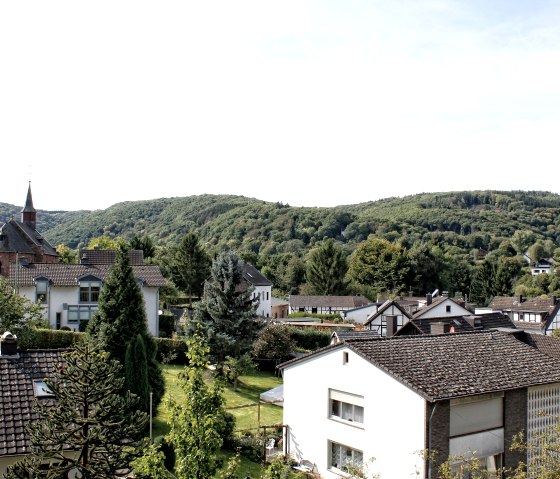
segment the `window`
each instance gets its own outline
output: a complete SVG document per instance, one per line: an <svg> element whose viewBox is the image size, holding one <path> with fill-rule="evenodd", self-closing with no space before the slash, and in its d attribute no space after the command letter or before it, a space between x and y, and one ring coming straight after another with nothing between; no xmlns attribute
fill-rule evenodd
<svg viewBox="0 0 560 479"><path fill-rule="evenodd" d="M451 305L446 305L446 313L450 313L451 311Z"/></svg>
<svg viewBox="0 0 560 479"><path fill-rule="evenodd" d="M356 469L361 470L363 466L363 452L335 442L330 442L330 459L329 463L330 467L342 471L348 471Z"/></svg>
<svg viewBox="0 0 560 479"><path fill-rule="evenodd" d="M317 307L312 307L312 314L317 314L318 310Z"/></svg>
<svg viewBox="0 0 560 479"><path fill-rule="evenodd" d="M356 395L336 390L329 389L329 408L330 406L329 417L332 419L353 423L353 425L361 426L364 422L364 400L363 396Z"/></svg>
<svg viewBox="0 0 560 479"><path fill-rule="evenodd" d="M80 281L79 300L81 302L98 302L99 295L101 288L101 281Z"/></svg>
<svg viewBox="0 0 560 479"><path fill-rule="evenodd" d="M347 364L349 360L349 353L347 352L343 352L343 364Z"/></svg>
<svg viewBox="0 0 560 479"><path fill-rule="evenodd" d="M480 475L473 476L469 470L472 470L472 466L478 467L477 471L486 471L487 475L481 476L491 479L497 479L502 477L501 472L503 460L503 453L489 456L470 459L468 462L459 462L451 465L451 470L455 477L463 479L470 479L473 477L481 477Z"/></svg>
<svg viewBox="0 0 560 479"><path fill-rule="evenodd" d="M35 280L36 294L36 303L44 304L47 302L48 288L49 282L47 278L43 278Z"/></svg>
<svg viewBox="0 0 560 479"><path fill-rule="evenodd" d="M44 381L40 380L34 380L33 382L34 396L39 398L46 397L51 397L55 395L53 393Z"/></svg>
<svg viewBox="0 0 560 479"><path fill-rule="evenodd" d="M87 306L81 306L70 305L68 308L68 324L78 324L80 331L84 327L81 325L86 325L93 315L98 308L97 305Z"/></svg>

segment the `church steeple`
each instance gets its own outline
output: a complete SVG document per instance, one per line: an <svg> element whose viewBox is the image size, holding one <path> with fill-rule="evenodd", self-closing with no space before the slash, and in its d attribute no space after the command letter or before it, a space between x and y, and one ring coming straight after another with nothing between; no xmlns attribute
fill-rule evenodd
<svg viewBox="0 0 560 479"><path fill-rule="evenodd" d="M21 222L29 224L35 229L36 223L36 211L33 205L31 190L30 181L29 184L26 201L24 208L21 211Z"/></svg>

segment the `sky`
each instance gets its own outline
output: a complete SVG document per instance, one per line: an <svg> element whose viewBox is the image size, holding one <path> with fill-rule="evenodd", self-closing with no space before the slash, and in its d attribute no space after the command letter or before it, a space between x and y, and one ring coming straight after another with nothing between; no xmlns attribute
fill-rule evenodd
<svg viewBox="0 0 560 479"><path fill-rule="evenodd" d="M559 193L558 168L560 133L560 2L540 0L258 0L58 1L31 0L0 3L0 160L3 166L0 202L23 206L30 180L36 209L53 210L103 209L120 202L208 194L232 194L298 206L338 206L420 193L472 190L538 190Z"/></svg>

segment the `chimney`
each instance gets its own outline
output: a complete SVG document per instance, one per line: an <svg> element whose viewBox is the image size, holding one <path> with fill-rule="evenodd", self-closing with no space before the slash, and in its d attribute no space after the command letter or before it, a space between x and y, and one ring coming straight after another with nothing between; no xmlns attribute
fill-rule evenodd
<svg viewBox="0 0 560 479"><path fill-rule="evenodd" d="M386 337L393 337L398 327L397 324L397 316L393 315L389 316L386 316Z"/></svg>
<svg viewBox="0 0 560 479"><path fill-rule="evenodd" d="M521 295L519 295L518 302L519 300L519 304L523 303L523 296Z"/></svg>
<svg viewBox="0 0 560 479"><path fill-rule="evenodd" d="M553 306L557 304L557 298L554 294L551 298L552 307Z"/></svg>
<svg viewBox="0 0 560 479"><path fill-rule="evenodd" d="M430 325L430 334L434 335L439 334L444 334L446 329L446 324L442 322L432 322Z"/></svg>
<svg viewBox="0 0 560 479"><path fill-rule="evenodd" d="M18 352L17 351L17 337L10 332L6 331L0 337L0 356L17 356Z"/></svg>
<svg viewBox="0 0 560 479"><path fill-rule="evenodd" d="M428 293L426 296L426 306L428 306L432 304L432 294Z"/></svg>

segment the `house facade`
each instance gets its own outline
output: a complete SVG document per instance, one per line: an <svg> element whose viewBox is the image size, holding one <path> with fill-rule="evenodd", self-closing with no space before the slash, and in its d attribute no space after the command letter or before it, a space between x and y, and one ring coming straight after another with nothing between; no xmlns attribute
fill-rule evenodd
<svg viewBox="0 0 560 479"><path fill-rule="evenodd" d="M457 300L444 296L439 297L432 299L429 294L426 304L418 309L416 311L413 315L414 319L423 318L433 318L438 317L468 315L472 313Z"/></svg>
<svg viewBox="0 0 560 479"><path fill-rule="evenodd" d="M314 314L339 314L342 316L346 311L353 310L360 307L371 304L371 301L362 296L336 296L290 295L289 299L290 313L304 312Z"/></svg>
<svg viewBox="0 0 560 479"><path fill-rule="evenodd" d="M523 431L533 436L542 430L541 410L552 417L560 405L560 372L549 368L551 357L516 337L512 332L484 331L433 336L397 337L381 339L350 339L280 365L284 380L284 422L288 427L287 452L298 461L309 460L324 479L343 477L349 466L366 469L387 479L409 477L432 478L443 460L451 456L475 457L481 466L491 472L504 467L514 467L527 457L509 448L515 435ZM419 452L430 451L437 453L426 460Z"/></svg>
<svg viewBox="0 0 560 479"><path fill-rule="evenodd" d="M104 250L87 250L80 253L81 264L43 263L10 264L9 279L16 288L19 294L33 302L41 304L45 318L53 329L67 327L75 331L84 330L88 321L98 309L99 292L108 276L115 258L115 252ZM138 282L143 296L149 332L156 337L159 333L159 288L167 284L157 265L144 265L141 251L129 252L133 273Z"/></svg>
<svg viewBox="0 0 560 479"><path fill-rule="evenodd" d="M265 318L270 318L272 315L272 282L270 281L263 275L252 265L248 263L243 263L243 279L246 283L254 288L253 293L253 299L258 301L258 307L255 315Z"/></svg>
<svg viewBox="0 0 560 479"><path fill-rule="evenodd" d="M556 296L541 298L542 297L533 298L520 296L516 297L500 296L495 296L489 305L488 310L495 311L499 311L507 315L518 328L542 334L550 335L556 329L560 328L560 302Z"/></svg>
<svg viewBox="0 0 560 479"><path fill-rule="evenodd" d="M376 302L368 304L352 309L343 311L342 314L344 320L351 321L358 324L365 324L371 316L373 314L377 312L379 308L383 303Z"/></svg>
<svg viewBox="0 0 560 479"><path fill-rule="evenodd" d="M405 309L397 302L393 300L388 300L375 312L369 316L365 323L366 328L376 333L380 336L393 336L397 330L410 321L411 317Z"/></svg>

